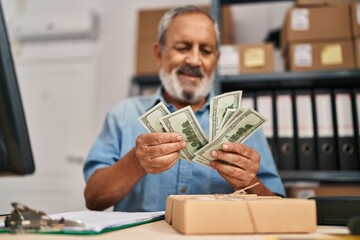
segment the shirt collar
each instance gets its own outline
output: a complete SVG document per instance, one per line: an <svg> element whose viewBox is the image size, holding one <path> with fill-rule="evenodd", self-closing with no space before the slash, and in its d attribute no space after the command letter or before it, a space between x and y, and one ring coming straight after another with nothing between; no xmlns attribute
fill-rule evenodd
<svg viewBox="0 0 360 240"><path fill-rule="evenodd" d="M175 106L172 104L167 103L164 98L163 91L163 87L161 86L159 86L156 91L154 96L154 100L153 101L150 108L151 108L157 104L161 101L165 104L170 111L173 112L177 110ZM204 105L203 106L198 112L203 112L210 108L210 100L213 96L214 95L211 91L210 93L207 97L207 99Z"/></svg>

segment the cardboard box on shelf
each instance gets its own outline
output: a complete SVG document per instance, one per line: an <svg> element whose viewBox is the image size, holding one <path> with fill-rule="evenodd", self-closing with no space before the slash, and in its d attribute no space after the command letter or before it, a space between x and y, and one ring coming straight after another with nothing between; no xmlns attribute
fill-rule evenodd
<svg viewBox="0 0 360 240"><path fill-rule="evenodd" d="M345 5L350 4L350 0L297 0L296 3L296 5L301 6L324 6L341 5Z"/></svg>
<svg viewBox="0 0 360 240"><path fill-rule="evenodd" d="M352 33L354 37L360 37L360 2L355 2L351 4L351 19Z"/></svg>
<svg viewBox="0 0 360 240"><path fill-rule="evenodd" d="M316 210L315 201L311 200L297 199L287 199L272 197L255 197L257 196L234 198L223 198L219 195L186 196L182 195L171 195L167 199L165 219L172 227L181 233L188 234L199 234L248 233L307 233L316 231Z"/></svg>
<svg viewBox="0 0 360 240"><path fill-rule="evenodd" d="M288 54L286 57L286 69L293 71L302 71L325 70L346 69L350 69L355 67L355 63L353 42L350 40L343 41L332 41L318 42L298 43L290 44L289 47Z"/></svg>
<svg viewBox="0 0 360 240"><path fill-rule="evenodd" d="M288 45L294 43L301 43L309 41L319 41L349 39L352 35L350 27L350 10L348 6L329 6L327 7L321 7L305 8L293 7L289 9L285 17L284 23L281 32L281 48L285 56Z"/></svg>
<svg viewBox="0 0 360 240"><path fill-rule="evenodd" d="M274 45L271 43L262 43L260 44L249 44L229 45L225 45L221 46L221 54L219 63L218 67L220 75L254 74L265 73L270 73L274 72Z"/></svg>
<svg viewBox="0 0 360 240"><path fill-rule="evenodd" d="M240 44L239 48L240 54L240 74L263 73L270 73L274 72L274 45L271 43L266 43L264 44Z"/></svg>
<svg viewBox="0 0 360 240"><path fill-rule="evenodd" d="M356 38L354 39L355 51L356 67L359 68L360 68L360 38Z"/></svg>
<svg viewBox="0 0 360 240"><path fill-rule="evenodd" d="M317 184L319 185L299 186L294 185L287 188L287 196L291 198L307 198L317 196L360 196L360 185L352 184L347 184L327 185L323 185Z"/></svg>
<svg viewBox="0 0 360 240"><path fill-rule="evenodd" d="M140 10L138 14L138 30L137 37L136 60L136 75L151 75L158 74L158 68L154 60L153 53L153 45L157 39L158 27L159 22L164 13L169 9L167 8L162 9ZM232 19L231 14L230 7L227 6L222 8L222 25L220 29L222 30L221 39L224 44L229 44L233 43L233 38ZM205 10L210 8L205 6Z"/></svg>

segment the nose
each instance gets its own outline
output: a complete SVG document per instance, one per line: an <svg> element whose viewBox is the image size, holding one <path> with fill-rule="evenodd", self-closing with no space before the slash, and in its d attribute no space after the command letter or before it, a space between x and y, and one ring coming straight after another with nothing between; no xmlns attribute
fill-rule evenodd
<svg viewBox="0 0 360 240"><path fill-rule="evenodd" d="M200 66L201 61L200 58L200 53L198 49L193 49L192 52L191 50L185 60L187 64L189 64L191 66Z"/></svg>

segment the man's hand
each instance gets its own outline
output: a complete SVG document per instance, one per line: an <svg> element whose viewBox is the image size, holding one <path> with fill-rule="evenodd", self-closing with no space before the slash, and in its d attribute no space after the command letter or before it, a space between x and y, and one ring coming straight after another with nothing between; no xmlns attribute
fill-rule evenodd
<svg viewBox="0 0 360 240"><path fill-rule="evenodd" d="M222 145L222 149L212 151L211 156L219 160L222 160L230 164L225 164L218 161L212 161L211 166L218 171L221 176L233 186L235 190L241 189L253 184L258 181L256 176L259 169L260 163L260 155L256 151L249 147L243 144L231 142L229 142Z"/></svg>
<svg viewBox="0 0 360 240"><path fill-rule="evenodd" d="M136 140L135 153L136 157L141 165L147 173L156 174L163 172L169 169L176 163L179 158L179 151L186 147L186 143L183 139L181 135L177 133L148 133L140 135Z"/></svg>

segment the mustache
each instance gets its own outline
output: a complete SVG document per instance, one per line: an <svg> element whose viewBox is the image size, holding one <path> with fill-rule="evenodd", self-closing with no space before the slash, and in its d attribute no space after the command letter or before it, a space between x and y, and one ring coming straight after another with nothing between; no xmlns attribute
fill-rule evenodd
<svg viewBox="0 0 360 240"><path fill-rule="evenodd" d="M202 78L205 76L200 67L194 67L187 64L183 64L185 65L180 66L176 72L177 73L186 74Z"/></svg>

